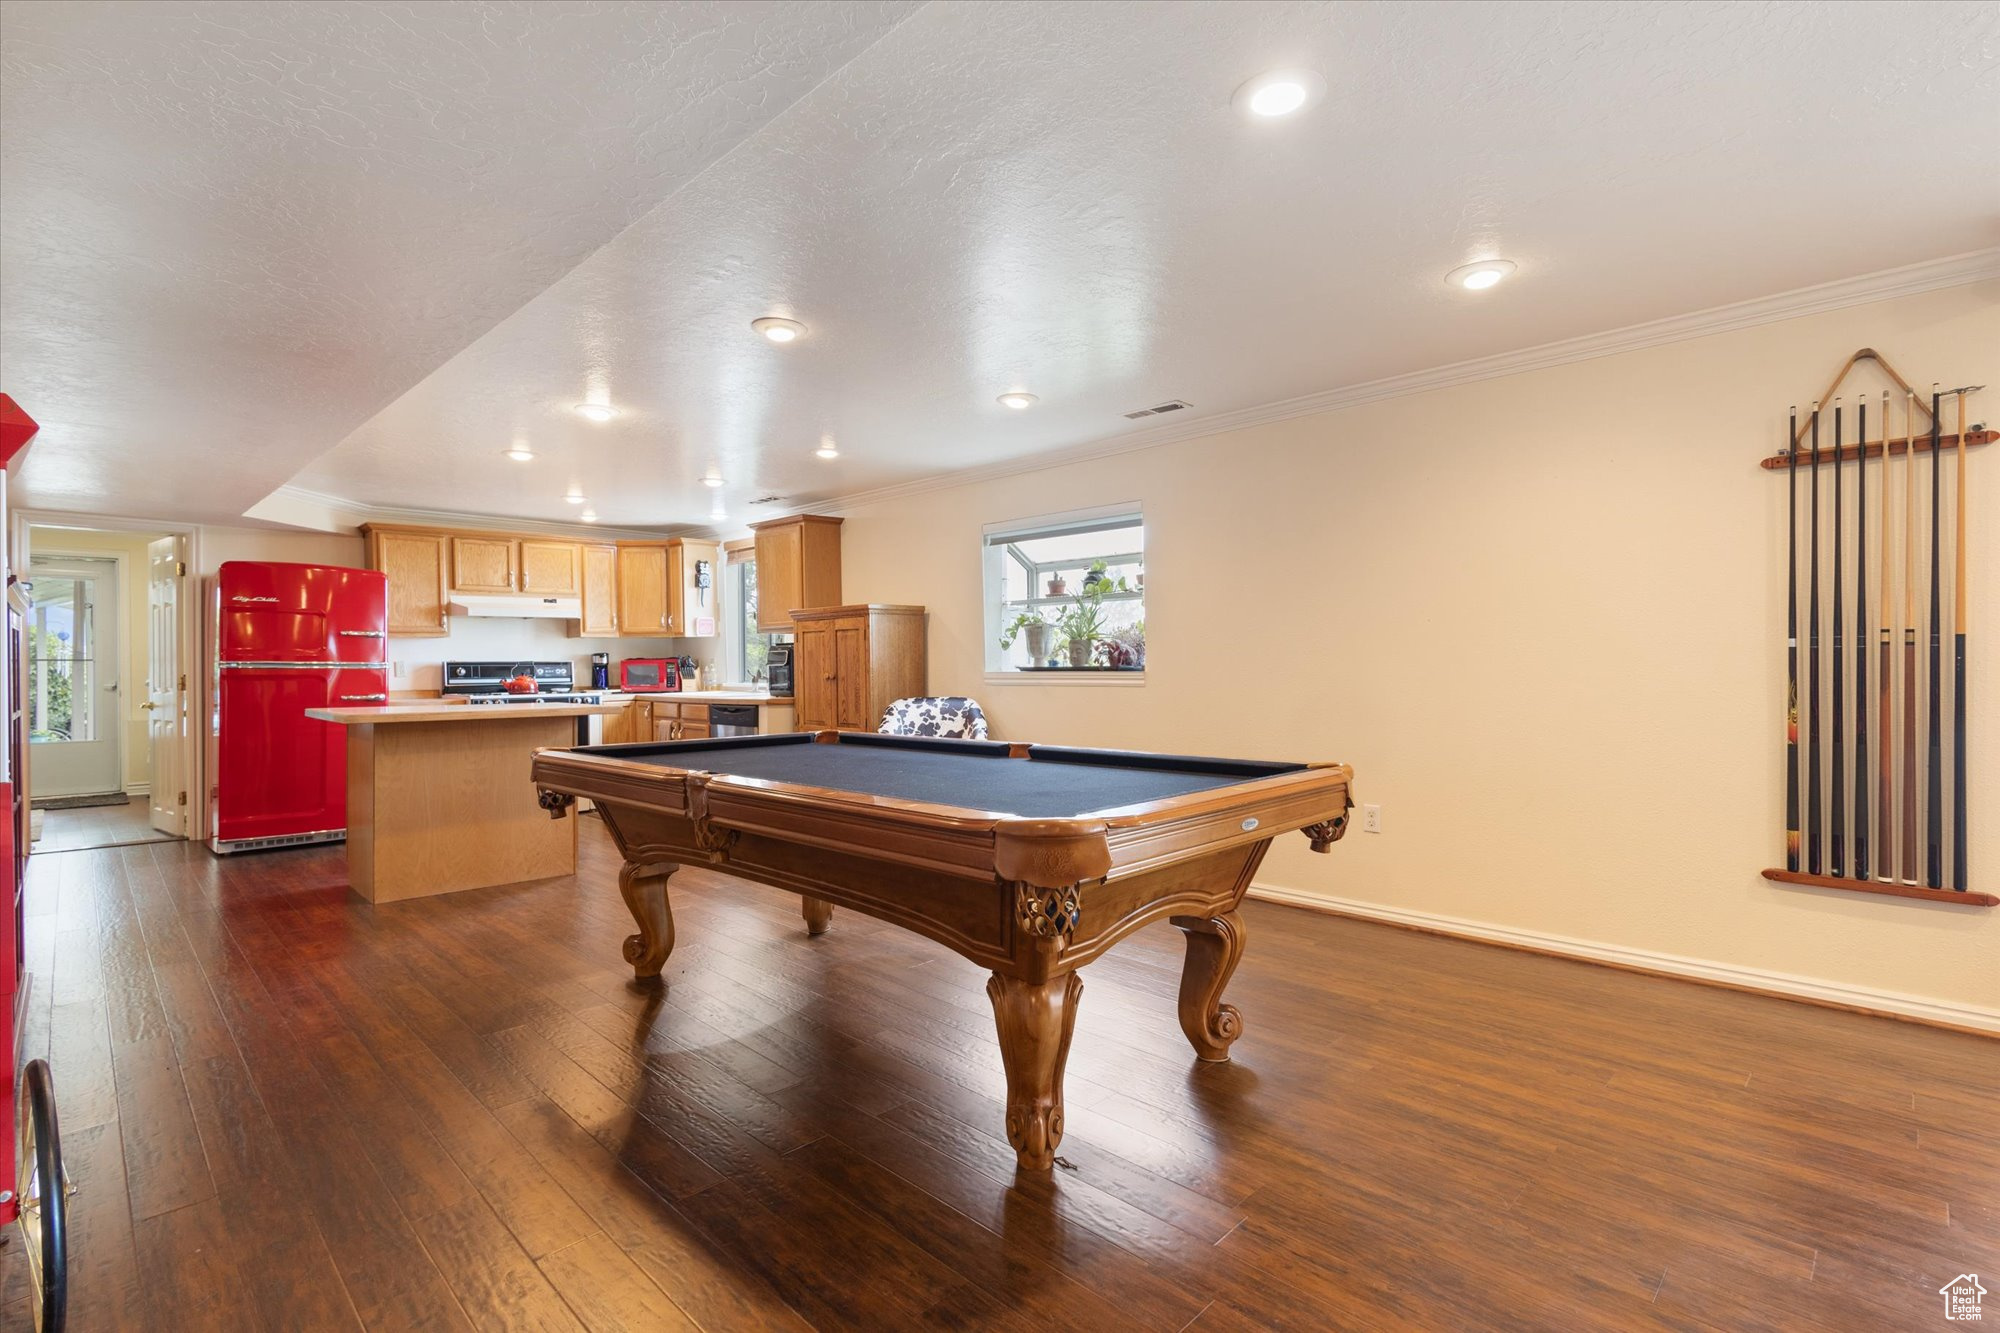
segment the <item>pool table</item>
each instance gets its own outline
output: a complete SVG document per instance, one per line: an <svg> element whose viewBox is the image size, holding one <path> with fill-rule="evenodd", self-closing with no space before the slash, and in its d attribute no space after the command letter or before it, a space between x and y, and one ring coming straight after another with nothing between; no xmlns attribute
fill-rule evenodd
<svg viewBox="0 0 2000 1333"><path fill-rule="evenodd" d="M1062 1078L1081 990L1077 971L1138 928L1166 917L1185 933L1187 950L1179 1000L1179 1020L1199 1059L1222 1061L1243 1028L1238 1011L1220 998L1245 946L1239 906L1273 837L1302 829L1315 851L1326 852L1347 828L1352 772L1348 765L1237 761L998 742L825 732L539 750L531 768L542 806L559 819L580 796L594 802L624 859L619 888L639 928L623 949L639 978L658 977L675 943L665 881L682 864L699 863L801 895L808 933L824 933L836 904L917 931L987 968L1007 1088L1006 1131L1022 1169L1049 1169L1063 1133Z"/></svg>

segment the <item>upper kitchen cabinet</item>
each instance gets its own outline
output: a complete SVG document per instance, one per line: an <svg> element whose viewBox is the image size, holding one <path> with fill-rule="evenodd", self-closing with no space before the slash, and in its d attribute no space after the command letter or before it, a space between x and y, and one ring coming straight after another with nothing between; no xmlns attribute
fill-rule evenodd
<svg viewBox="0 0 2000 1333"><path fill-rule="evenodd" d="M609 637L619 634L617 567L617 546L592 544L580 547L581 579L580 593L582 614L578 624L578 633L584 637Z"/></svg>
<svg viewBox="0 0 2000 1333"><path fill-rule="evenodd" d="M519 590L542 596L579 596L582 590L582 547L579 543L554 539L522 538L518 545Z"/></svg>
<svg viewBox="0 0 2000 1333"><path fill-rule="evenodd" d="M399 637L442 637L449 634L447 599L450 573L448 537L442 532L365 525L362 530L366 537L369 567L388 576L388 634Z"/></svg>
<svg viewBox="0 0 2000 1333"><path fill-rule="evenodd" d="M713 637L719 634L720 618L718 609L721 563L719 543L684 538L680 545L681 576L679 580L680 592L679 634L685 637Z"/></svg>
<svg viewBox="0 0 2000 1333"><path fill-rule="evenodd" d="M458 591L482 593L510 593L518 590L517 582L519 543L513 537L455 536L451 539L452 557L452 588Z"/></svg>
<svg viewBox="0 0 2000 1333"><path fill-rule="evenodd" d="M758 628L762 631L790 632L793 628L790 611L841 604L840 518L812 515L796 515L750 525L755 536L758 594Z"/></svg>
<svg viewBox="0 0 2000 1333"><path fill-rule="evenodd" d="M616 613L619 635L658 636L674 632L670 599L669 570L669 543L619 543L616 565Z"/></svg>

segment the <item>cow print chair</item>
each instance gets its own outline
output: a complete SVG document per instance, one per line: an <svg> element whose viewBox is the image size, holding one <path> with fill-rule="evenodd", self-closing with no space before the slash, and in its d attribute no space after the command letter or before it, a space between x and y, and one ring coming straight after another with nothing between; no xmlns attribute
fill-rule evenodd
<svg viewBox="0 0 2000 1333"><path fill-rule="evenodd" d="M955 696L904 697L890 703L878 728L880 734L984 740L988 737L987 723L981 706L971 698Z"/></svg>

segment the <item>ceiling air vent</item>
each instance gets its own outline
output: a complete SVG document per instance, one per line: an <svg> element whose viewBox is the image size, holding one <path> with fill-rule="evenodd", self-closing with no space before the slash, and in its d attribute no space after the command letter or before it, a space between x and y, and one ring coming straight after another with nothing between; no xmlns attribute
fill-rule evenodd
<svg viewBox="0 0 2000 1333"><path fill-rule="evenodd" d="M1124 414L1127 419L1135 420L1157 415L1171 413L1189 409L1192 405L1182 400L1172 400L1151 407Z"/></svg>
<svg viewBox="0 0 2000 1333"><path fill-rule="evenodd" d="M746 502L749 505L762 505L780 502L784 498L774 494L769 494L764 496L752 499Z"/></svg>

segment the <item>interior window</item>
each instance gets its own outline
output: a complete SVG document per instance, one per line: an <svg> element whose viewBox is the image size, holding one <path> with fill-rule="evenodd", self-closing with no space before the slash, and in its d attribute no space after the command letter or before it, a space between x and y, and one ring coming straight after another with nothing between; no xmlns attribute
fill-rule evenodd
<svg viewBox="0 0 2000 1333"><path fill-rule="evenodd" d="M988 526L983 535L987 633L987 670L993 672L1140 672L1146 661L1145 590L1145 534L1142 516L1136 504Z"/></svg>

